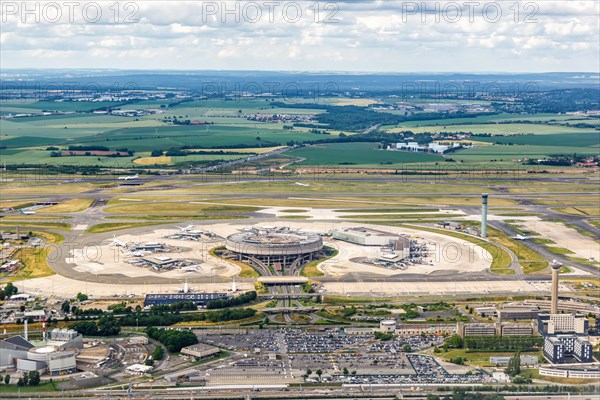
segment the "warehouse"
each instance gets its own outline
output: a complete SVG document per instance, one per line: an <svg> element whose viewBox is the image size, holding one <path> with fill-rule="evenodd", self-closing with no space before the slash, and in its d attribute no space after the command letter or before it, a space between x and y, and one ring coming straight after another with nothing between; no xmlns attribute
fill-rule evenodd
<svg viewBox="0 0 600 400"><path fill-rule="evenodd" d="M183 293L179 294L146 294L144 301L144 306L162 305L182 302L191 301L200 306L205 306L210 301L220 299L227 299L230 297L225 293Z"/></svg>

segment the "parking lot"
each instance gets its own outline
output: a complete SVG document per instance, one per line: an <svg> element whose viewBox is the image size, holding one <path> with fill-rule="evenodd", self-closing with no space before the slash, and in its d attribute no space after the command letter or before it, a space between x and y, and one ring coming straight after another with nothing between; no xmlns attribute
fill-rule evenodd
<svg viewBox="0 0 600 400"><path fill-rule="evenodd" d="M218 385L244 382L248 384L300 383L305 381L305 374L311 371L308 381L325 380L333 382L363 384L390 383L437 383L441 384L460 383L482 383L490 381L490 376L476 372L468 375L449 372L430 355L414 354L405 350L417 351L439 345L444 341L442 337L431 335L398 337L385 341L378 341L373 334L349 335L338 329L300 329L279 328L275 329L245 329L196 332L201 342L220 347L234 353L234 356L200 368L209 385ZM317 370L323 371L321 379L314 374Z"/></svg>

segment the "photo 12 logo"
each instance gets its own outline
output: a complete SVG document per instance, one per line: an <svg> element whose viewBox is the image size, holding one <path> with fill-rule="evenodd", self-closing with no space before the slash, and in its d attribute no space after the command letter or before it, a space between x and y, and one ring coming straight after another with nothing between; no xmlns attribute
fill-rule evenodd
<svg viewBox="0 0 600 400"><path fill-rule="evenodd" d="M252 23L273 23L283 21L287 23L297 23L308 18L315 23L338 23L340 19L336 18L339 11L339 6L336 2L282 1L201 1L201 8L202 22L205 24L212 22L218 22L225 23L232 22L239 23L243 22Z"/></svg>
<svg viewBox="0 0 600 400"><path fill-rule="evenodd" d="M414 1L406 1L401 4L402 23L406 23L415 21L423 23L458 23L468 19L469 24L481 19L488 23L496 23L502 20L512 21L515 23L538 23L537 14L538 16L540 8L538 3L529 1L424 1L418 2Z"/></svg>
<svg viewBox="0 0 600 400"><path fill-rule="evenodd" d="M138 2L126 1L13 1L4 1L0 1L0 16L2 23L8 23L16 21L24 24L39 23L55 24L74 23L96 23L129 24L138 22L140 8Z"/></svg>

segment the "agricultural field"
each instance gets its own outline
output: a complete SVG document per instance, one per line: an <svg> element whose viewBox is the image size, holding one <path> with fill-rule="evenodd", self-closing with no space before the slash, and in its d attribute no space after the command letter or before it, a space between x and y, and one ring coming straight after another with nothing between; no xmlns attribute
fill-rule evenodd
<svg viewBox="0 0 600 400"><path fill-rule="evenodd" d="M493 146L480 146L468 149L460 150L448 156L457 161L470 162L497 161L502 161L509 162L513 159L534 158L542 158L567 152L570 154L575 153L579 155L598 155L598 149L585 147L570 147L566 148L561 146L545 146L523 145L497 145Z"/></svg>
<svg viewBox="0 0 600 400"><path fill-rule="evenodd" d="M442 132L453 133L465 133L480 134L503 135L526 134L539 134L543 135L558 134L587 133L598 133L598 131L592 128L578 128L570 126L543 124L513 123L505 123L501 124L473 124L455 125L449 124L430 126L414 126L409 129L405 128L395 128L388 130L391 132L400 132L409 130L415 133L438 133Z"/></svg>
<svg viewBox="0 0 600 400"><path fill-rule="evenodd" d="M317 166L315 165L326 166L368 167L391 168L397 167L405 163L435 162L445 160L442 156L437 155L411 152L407 152L385 151L378 148L378 143L338 143L334 144L313 145L290 151L288 155L307 159L295 165Z"/></svg>
<svg viewBox="0 0 600 400"><path fill-rule="evenodd" d="M535 135L531 134L525 135L498 136L488 137L477 137L476 140L480 142L484 142L500 144L504 144L542 146L554 146L577 147L591 147L596 149L596 151L600 151L600 132L594 133L568 133L557 135Z"/></svg>
<svg viewBox="0 0 600 400"><path fill-rule="evenodd" d="M568 115L547 114L519 115L505 113L499 114L482 115L462 118L444 119L443 120L437 119L417 121L412 121L404 122L398 125L400 127L414 127L437 126L443 126L469 124L494 124L498 122L526 121L559 124L569 124L584 123L597 126L600 121L598 118L579 117Z"/></svg>
<svg viewBox="0 0 600 400"><path fill-rule="evenodd" d="M291 143L302 143L336 139L342 131L324 128L316 121L284 130L285 123L250 121L247 116L257 114L313 115L329 112L322 107L367 107L380 101L371 98L325 97L317 99L305 98L291 99L275 98L194 100L175 103L173 99L135 101L131 103L97 102L3 101L3 113L23 113L60 112L65 114L39 115L0 120L0 158L8 164L31 164L82 167L124 168L161 166L174 168L194 164L208 165L243 158L238 152L260 154ZM495 162L511 162L515 159L545 157L565 153L583 155L597 155L600 150L599 118L572 115L491 113L461 118L446 118L404 122L395 126L379 126L381 130L392 133L410 130L415 133L468 132L495 136L472 138L478 146L442 156L434 154L379 151L377 142L344 142L315 145L291 151L285 155L305 159L291 167L314 166L377 168L381 169L439 162L449 158L460 163ZM100 146L113 150L125 148L136 153L131 156L117 158L106 156L51 157L51 145L64 149L71 145ZM221 151L225 154L197 154L151 157L152 150L165 150L184 147L189 151ZM151 114L132 117L93 113L107 107L126 109L151 110ZM198 121L206 125L173 125L172 119ZM283 164L294 159L281 158L276 160ZM475 101L472 103L489 106L488 102ZM338 117L353 119L352 115L342 114ZM456 103L449 100L435 100L442 103ZM310 126L321 131L313 132ZM313 102L316 108L308 108Z"/></svg>

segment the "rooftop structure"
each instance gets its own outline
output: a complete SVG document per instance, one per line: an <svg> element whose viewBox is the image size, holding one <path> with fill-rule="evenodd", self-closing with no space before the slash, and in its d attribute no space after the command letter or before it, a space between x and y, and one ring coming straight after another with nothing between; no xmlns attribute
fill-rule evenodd
<svg viewBox="0 0 600 400"><path fill-rule="evenodd" d="M356 244L367 246L387 246L400 239L399 235L373 229L360 227L354 227L341 230L337 230L333 232L333 238L336 239L345 241Z"/></svg>
<svg viewBox="0 0 600 400"><path fill-rule="evenodd" d="M319 257L318 253L323 249L323 241L319 233L294 231L287 228L263 227L265 228L252 228L230 235L226 241L226 251L221 254L223 257L235 259L266 271L272 266L276 271L294 267L298 268L310 261Z"/></svg>
<svg viewBox="0 0 600 400"><path fill-rule="evenodd" d="M171 304L181 302L191 301L198 305L206 305L209 301L219 299L227 299L229 296L225 293L182 293L178 294L146 294L144 302L144 306Z"/></svg>

